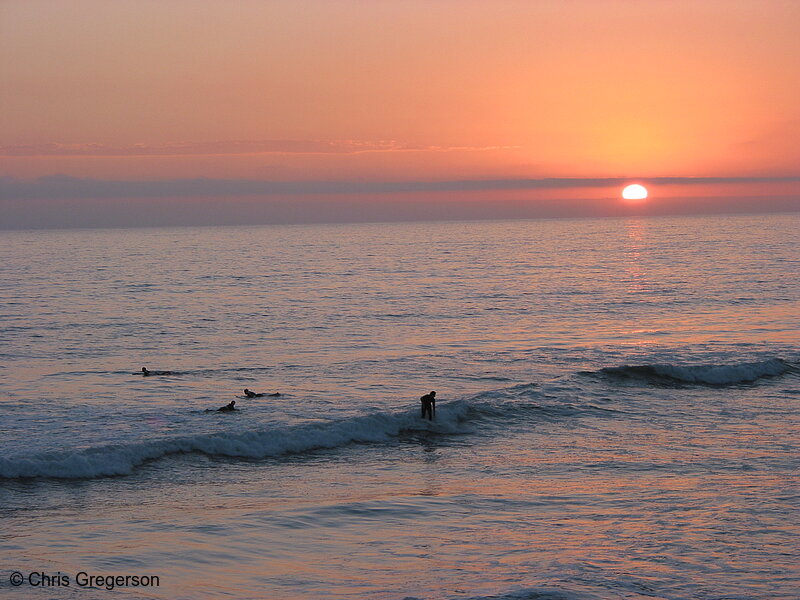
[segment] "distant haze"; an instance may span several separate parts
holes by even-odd
[[[426,182],[278,182],[222,180],[184,180],[143,182],[101,181],[54,177],[31,182],[0,179],[0,229],[223,225],[497,219],[561,217],[774,212],[800,211],[800,197],[796,178],[772,179],[710,179],[686,182],[682,177],[644,181],[655,196],[642,203],[627,203],[618,197],[623,182],[619,179],[490,180]],[[752,195],[752,189],[772,188],[772,195]],[[708,194],[723,185],[721,195]]]

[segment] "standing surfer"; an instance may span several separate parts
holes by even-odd
[[[427,414],[429,420],[433,420],[433,416],[435,415],[435,398],[436,392],[432,391],[425,395],[420,398],[421,404],[421,417],[424,419]]]

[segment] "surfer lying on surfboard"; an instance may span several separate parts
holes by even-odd
[[[172,375],[172,371],[151,371],[146,368],[147,367],[142,367],[141,371],[143,376],[160,375]]]
[[[235,408],[235,400],[232,400],[230,403],[224,406],[217,409],[206,409],[205,412],[231,412],[239,410]]]
[[[248,398],[255,398],[267,396],[274,397],[282,395],[278,392],[270,394],[261,393],[257,393],[245,388],[243,391],[245,396]]]

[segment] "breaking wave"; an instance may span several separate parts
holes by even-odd
[[[598,374],[609,378],[638,380],[650,383],[663,384],[687,384],[720,386],[752,383],[763,378],[779,376],[797,369],[787,362],[779,358],[773,358],[764,361],[756,362],[746,362],[728,365],[683,365],[661,364],[608,367],[595,372],[585,373],[592,375]]]
[[[587,413],[604,415],[615,411],[585,403],[567,402],[547,398],[531,383],[479,394],[473,397],[439,404],[434,422],[420,419],[418,410],[386,412],[239,432],[217,432],[147,439],[138,442],[69,449],[32,455],[0,458],[0,479],[52,478],[63,479],[84,479],[131,474],[136,468],[150,461],[177,454],[197,453],[218,457],[258,459],[337,448],[360,443],[384,443],[405,435],[421,434],[452,435],[476,433],[471,423],[483,421],[482,430],[490,434],[498,427],[506,428],[514,422],[527,422],[530,418],[557,420],[579,417]]]
[[[386,412],[234,432],[208,432],[150,439],[129,443],[99,445],[86,448],[70,448],[38,454],[0,457],[0,479],[29,479],[33,478],[86,479],[130,474],[143,464],[169,456],[187,453],[198,453],[216,457],[259,459],[337,448],[359,443],[385,443],[404,435],[415,433],[445,435],[475,433],[470,423],[482,421],[481,430],[489,433],[498,427],[506,428],[516,423],[528,423],[531,419],[560,420],[580,417],[585,414],[612,416],[615,410],[579,400],[575,390],[564,388],[562,384],[541,389],[536,384],[525,384],[484,392],[470,398],[440,404],[435,421],[421,420],[417,410]],[[617,380],[634,380],[650,385],[699,385],[720,386],[751,383],[763,378],[800,372],[797,367],[779,358],[724,365],[687,365],[659,364],[610,367],[581,374]]]
[[[314,422],[291,426],[237,433],[219,432],[148,440],[135,443],[47,453],[26,457],[0,458],[0,479],[39,478],[80,479],[131,474],[137,467],[149,461],[181,453],[200,453],[212,456],[258,459],[339,447],[356,443],[372,443],[385,442],[406,432],[421,431],[442,434],[456,434],[466,431],[462,425],[470,405],[460,400],[443,406],[437,412],[436,421],[421,421],[417,411],[406,411],[402,413],[380,413],[337,420]]]

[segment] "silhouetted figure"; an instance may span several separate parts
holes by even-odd
[[[224,406],[217,409],[205,409],[204,413],[217,412],[233,412],[239,410],[235,408],[235,400],[232,400],[231,402]]]
[[[143,376],[160,375],[172,375],[172,371],[151,371],[146,368],[147,367],[142,367],[141,371]]]
[[[242,391],[244,391],[244,395],[248,398],[257,398],[266,396],[273,397],[277,397],[282,395],[278,392],[270,394],[260,393],[256,393],[246,388]]]
[[[420,398],[421,404],[421,417],[424,419],[427,414],[429,420],[433,420],[433,416],[435,415],[435,398],[436,392],[432,390],[429,394],[424,395]]]

